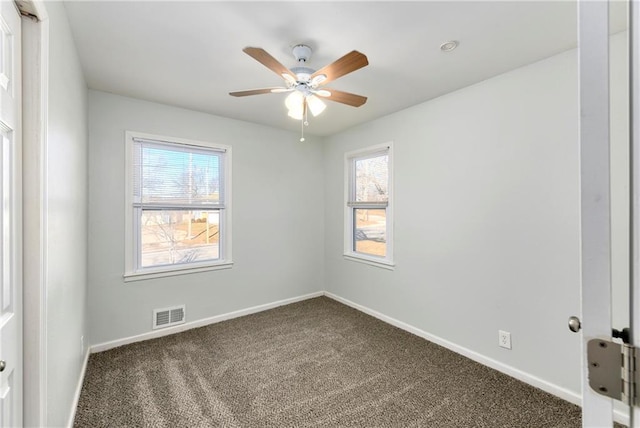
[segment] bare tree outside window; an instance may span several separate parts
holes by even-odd
[[[141,239],[142,246],[141,253],[142,258],[141,263],[142,267],[172,264],[190,263],[202,260],[214,260],[219,258],[219,216],[217,211],[205,211],[201,212],[189,211],[168,211],[144,210],[142,214]]]
[[[355,171],[354,190],[356,203],[371,203],[373,207],[377,203],[388,201],[388,154],[356,159],[354,163]],[[373,208],[353,208],[354,228],[354,251],[367,254],[384,257],[386,253],[386,209],[377,207]]]

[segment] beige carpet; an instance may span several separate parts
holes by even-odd
[[[580,411],[578,407],[325,297],[321,297],[170,336],[130,345],[91,355],[75,420],[75,427],[488,427],[492,428],[507,427],[581,427]]]

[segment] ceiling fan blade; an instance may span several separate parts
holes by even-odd
[[[354,107],[358,107],[366,103],[367,97],[362,96],[342,91],[326,88],[325,90],[331,94],[327,95],[322,90],[314,93],[325,98],[332,101],[341,103],[349,105]]]
[[[230,92],[229,95],[237,97],[240,97],[254,95],[270,93],[286,92],[289,89],[280,87],[275,87],[271,88],[265,88],[249,90]]]
[[[320,83],[324,84],[336,79],[361,68],[369,64],[366,55],[354,50],[335,61],[312,74],[310,78],[313,82],[314,78],[321,75],[326,75],[327,77]]]
[[[277,60],[263,49],[255,47],[246,47],[242,50],[244,52],[256,60],[282,77],[286,80],[295,82],[295,74]]]

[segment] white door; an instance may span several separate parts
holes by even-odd
[[[596,428],[613,427],[613,400],[595,392],[589,384],[589,370],[587,356],[587,343],[593,339],[611,340],[612,325],[611,242],[610,166],[609,55],[609,2],[581,0],[578,5],[580,95],[581,207],[582,261],[582,365],[583,427]],[[632,307],[629,324],[618,328],[633,326],[632,339],[637,347],[640,343],[639,302],[640,296],[638,277],[639,222],[638,218],[640,205],[638,199],[640,184],[639,128],[638,81],[640,73],[637,60],[640,44],[637,33],[638,13],[632,11],[638,6],[638,0],[632,0],[629,27],[632,40],[630,56],[632,65],[628,72],[635,83],[631,82],[630,101],[635,105],[629,118],[630,125],[635,131],[631,133],[635,161],[631,168],[635,196],[631,200],[631,205],[635,206],[630,215],[633,224],[631,237],[632,245],[630,265],[634,267],[629,293],[629,301]],[[640,428],[637,409],[632,409],[630,427]]]
[[[13,1],[0,0],[0,138],[2,143],[0,169],[0,198],[2,202],[0,213],[0,224],[2,228],[2,240],[0,246],[0,428],[22,426],[22,344],[21,295],[22,260],[21,235],[21,68],[21,35],[20,16]]]

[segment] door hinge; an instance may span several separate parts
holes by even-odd
[[[599,394],[621,401],[628,405],[640,405],[638,397],[638,390],[640,383],[640,378],[637,365],[640,354],[636,348],[626,343],[616,343],[612,341],[603,339],[593,339],[587,342],[588,374],[590,387]]]

